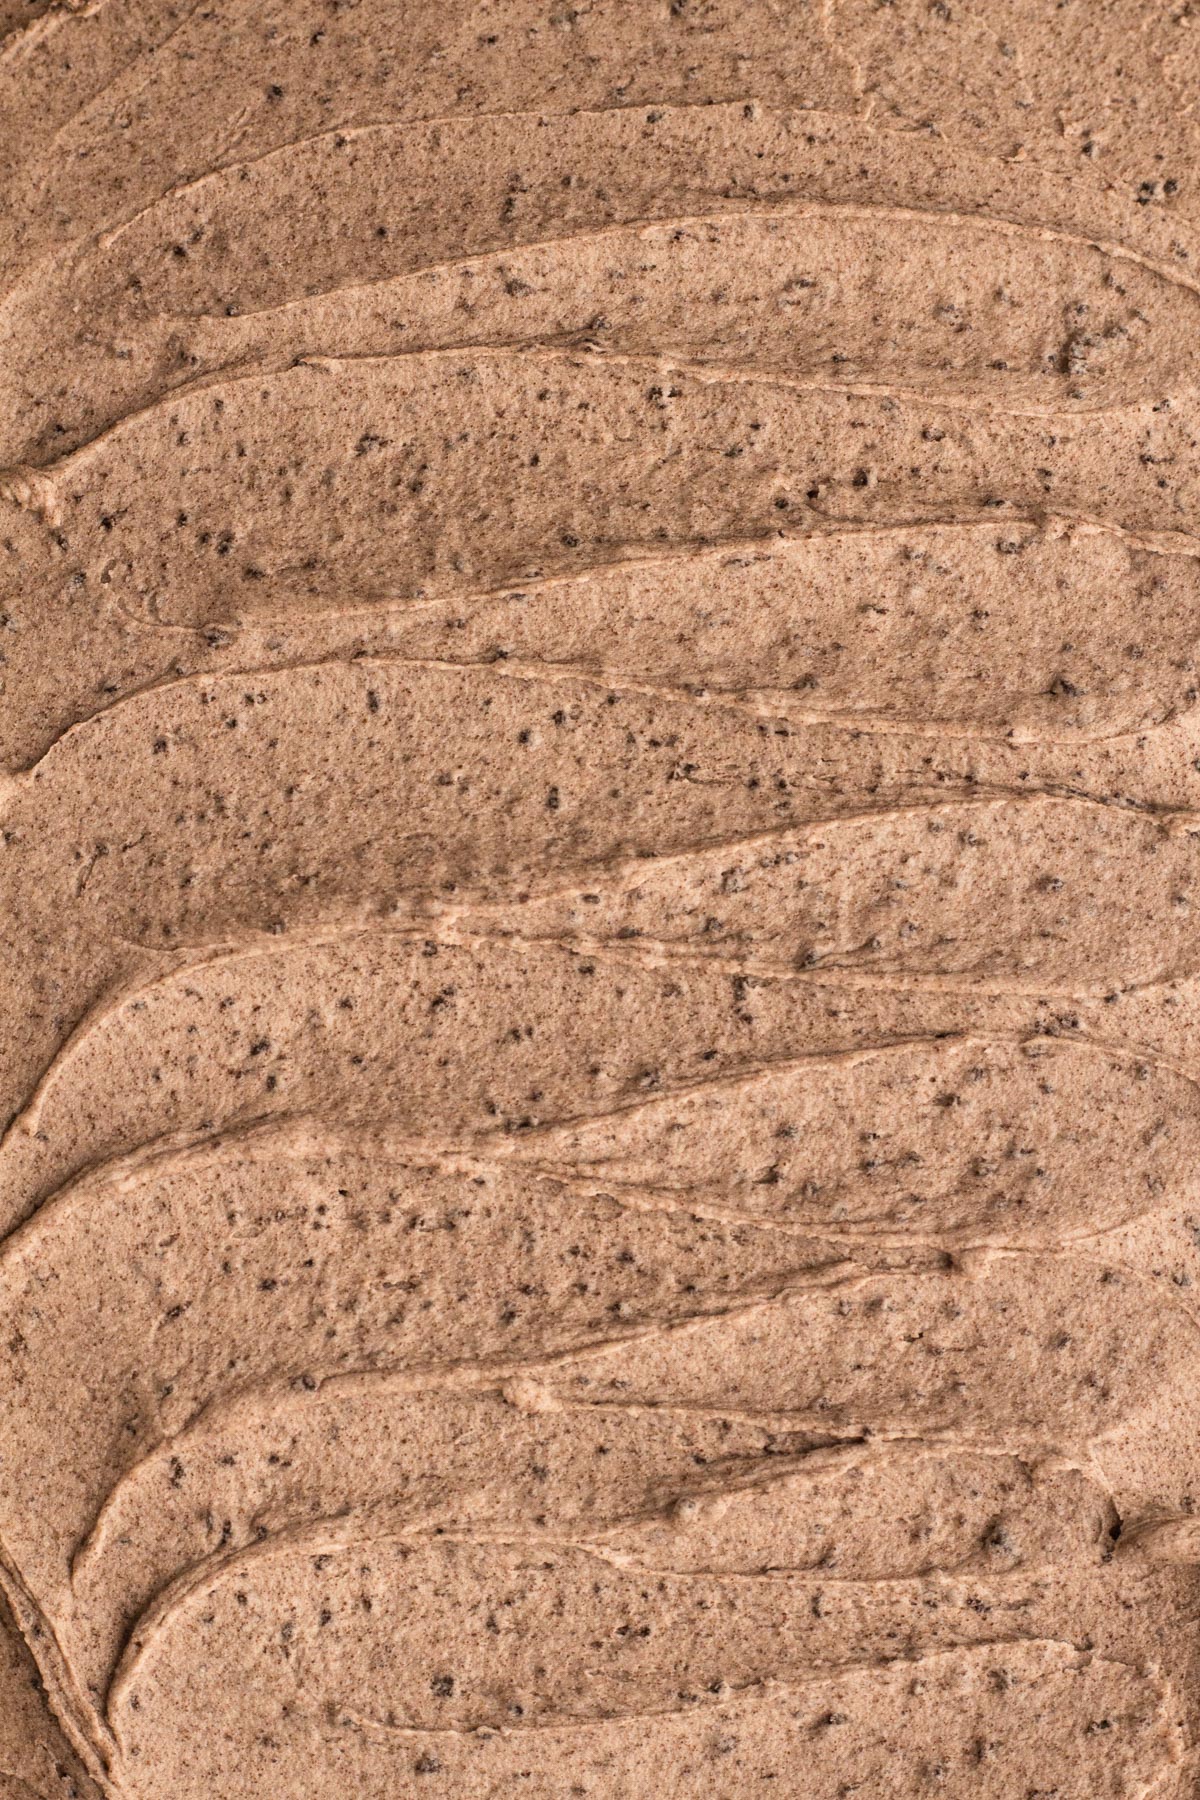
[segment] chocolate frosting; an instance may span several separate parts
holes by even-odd
[[[809,1800],[1195,1800],[1200,1540],[1200,474],[1198,28],[1188,5],[879,0],[0,0],[0,1800],[470,1800],[514,1795]]]

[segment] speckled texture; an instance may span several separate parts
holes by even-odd
[[[744,1800],[1198,1800],[1200,1581],[1200,333],[1200,18],[1147,0],[305,0],[0,0],[0,1800]]]

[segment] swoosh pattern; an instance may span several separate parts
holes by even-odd
[[[586,0],[581,4],[0,0],[0,1515],[0,1793],[15,1800],[344,1800],[779,1795],[782,1800],[1192,1800],[1196,1791],[1200,1208],[1200,545],[1197,207],[1167,160],[1190,145],[1187,55],[1136,0],[1101,9],[1091,49],[1033,4],[871,8],[851,0]],[[1110,101],[1120,38],[1149,166]]]

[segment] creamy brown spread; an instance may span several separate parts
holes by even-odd
[[[1200,1789],[1200,332],[1200,14],[1171,0],[0,0],[0,1800],[401,1800],[589,1796],[596,1800],[1194,1800]]]

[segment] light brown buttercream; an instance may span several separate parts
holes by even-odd
[[[1,1800],[462,1800],[505,1795],[810,1800],[1191,1800],[1196,1791],[1200,1155],[1200,217],[1194,111],[1200,32],[1188,6],[596,0],[591,5],[0,0],[0,1635]]]

